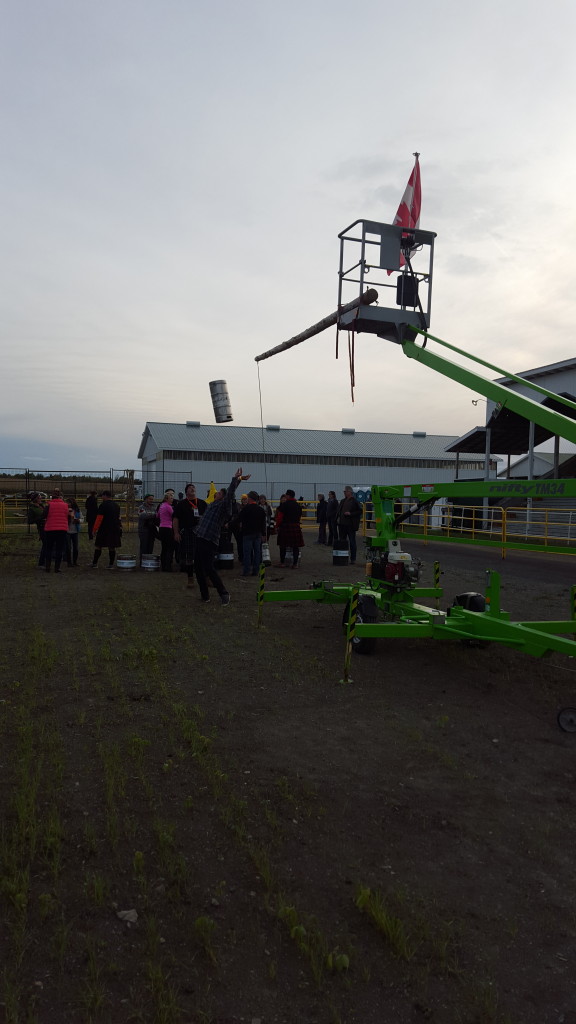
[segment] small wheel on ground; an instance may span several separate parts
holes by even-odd
[[[557,722],[559,726],[563,731],[572,733],[576,732],[576,708],[571,707],[567,707],[560,710],[557,715]]]

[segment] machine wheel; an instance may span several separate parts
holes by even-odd
[[[475,592],[468,592],[455,596],[452,607],[458,606],[474,612],[484,612],[486,608],[486,602],[484,596]],[[490,642],[479,639],[468,638],[461,641],[464,646],[478,648],[484,648],[490,646]],[[447,613],[450,614],[450,608]]]
[[[471,611],[478,612],[484,612],[486,608],[486,602],[484,596],[478,593],[472,592],[468,592],[456,596],[453,602],[453,606],[459,606]]]
[[[373,597],[367,596],[361,596],[358,602],[357,619],[357,623],[374,623],[378,621],[377,608]],[[376,637],[355,637],[352,642],[352,647],[353,653],[367,655],[374,652],[376,645]],[[350,602],[347,602],[344,610],[342,624],[345,631],[346,629],[349,617]]]
[[[572,733],[576,732],[576,708],[567,707],[562,709],[558,712],[557,719],[558,725],[563,731]]]

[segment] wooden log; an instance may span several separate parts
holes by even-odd
[[[374,289],[369,289],[360,296],[354,300],[342,306],[336,311],[310,327],[308,329],[271,349],[255,357],[255,361],[261,361],[297,345],[315,335],[336,324],[339,317],[342,313],[347,312],[361,305],[368,305],[374,303],[378,297],[378,292]]]

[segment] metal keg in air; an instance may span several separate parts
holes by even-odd
[[[231,422],[233,418],[226,380],[217,380],[209,382],[212,401],[216,422],[220,423]]]

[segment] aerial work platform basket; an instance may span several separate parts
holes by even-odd
[[[339,234],[340,248],[338,303],[338,329],[370,333],[398,343],[416,337],[412,327],[427,330],[430,324],[434,244],[437,233],[361,219],[354,222]],[[390,300],[390,305],[373,305],[360,301],[356,308],[346,311],[342,309],[354,299],[361,300],[368,286],[387,289],[385,294]]]

